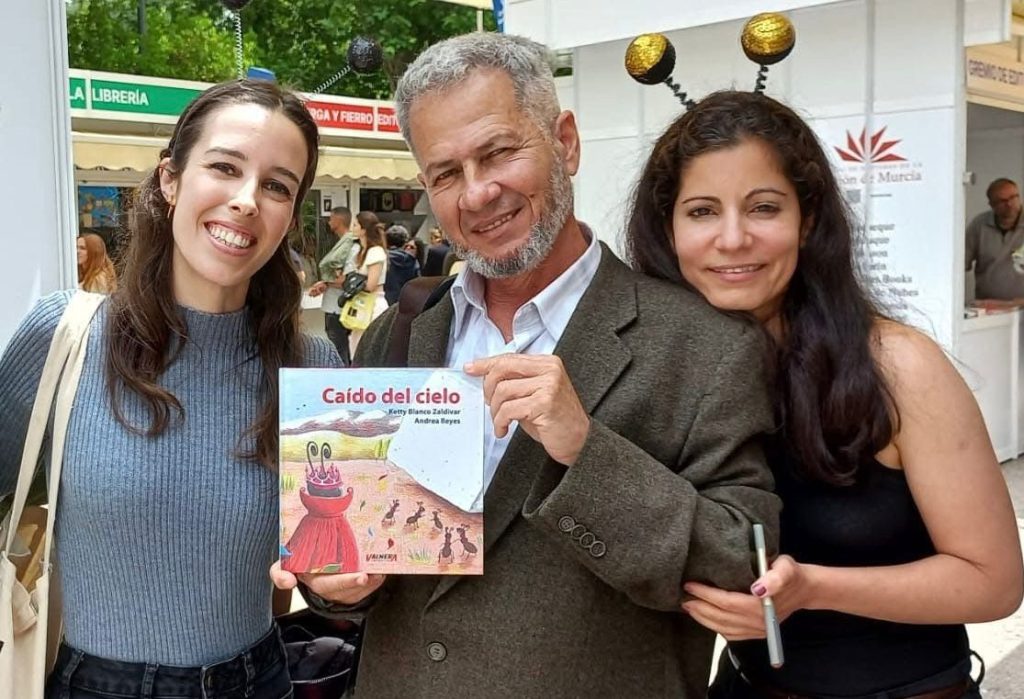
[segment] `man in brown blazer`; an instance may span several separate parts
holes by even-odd
[[[468,266],[443,299],[413,321],[409,348],[409,366],[454,366],[482,377],[493,420],[485,435],[484,576],[476,577],[332,575],[303,577],[315,609],[367,613],[356,691],[359,698],[431,699],[497,697],[704,697],[715,637],[680,611],[683,582],[697,580],[732,589],[746,589],[754,579],[750,549],[751,523],[763,521],[774,536],[779,506],[757,440],[771,422],[762,374],[762,347],[758,330],[718,314],[697,297],[673,285],[632,273],[573,216],[571,180],[579,164],[579,138],[572,113],[559,110],[544,47],[525,39],[499,34],[472,34],[442,42],[423,53],[401,78],[396,97],[402,131],[415,154],[434,213]],[[356,366],[383,365],[396,315],[394,306],[366,331],[355,357]],[[295,584],[275,572],[280,584]]]

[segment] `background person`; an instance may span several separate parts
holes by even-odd
[[[47,698],[97,699],[118,696],[213,696],[211,689],[238,688],[239,696],[282,697],[291,692],[282,643],[271,617],[271,587],[265,571],[278,556],[278,369],[287,366],[340,366],[337,355],[326,341],[299,334],[300,286],[288,256],[286,233],[301,224],[301,205],[316,172],[319,133],[302,100],[271,82],[240,80],[216,85],[201,93],[182,113],[158,164],[138,189],[120,287],[94,318],[82,377],[69,422],[55,530],[66,635],[47,689]],[[0,361],[0,494],[13,491],[25,434],[48,345],[72,292],[59,292],[43,298],[19,327]]]
[[[638,182],[627,231],[627,250],[637,270],[696,290],[719,310],[750,313],[773,340],[775,411],[782,421],[767,450],[783,505],[781,520],[781,555],[747,593],[727,592],[688,575],[683,611],[730,642],[709,696],[715,699],[769,697],[980,697],[970,678],[970,656],[964,623],[995,620],[1016,610],[1022,595],[1022,567],[1015,515],[981,415],[971,392],[940,348],[922,333],[887,318],[873,305],[854,272],[851,222],[827,158],[810,127],[786,106],[761,94],[727,91],[707,97],[677,119],[658,140]],[[764,640],[765,632],[760,597],[771,594],[782,625],[785,665],[771,669]]]
[[[430,244],[426,251],[426,257],[423,266],[423,276],[440,276],[443,274],[445,258],[449,253],[451,248],[448,240],[440,228],[433,228],[430,234]]]
[[[353,258],[355,270],[368,277],[363,291],[376,295],[372,318],[378,318],[389,306],[383,291],[388,269],[388,256],[381,223],[373,212],[363,211],[356,216],[353,232],[357,238],[358,248]],[[364,331],[360,330],[352,330],[349,335],[349,349],[352,357]]]
[[[86,291],[104,294],[109,294],[116,290],[117,286],[116,272],[112,262],[107,254],[106,247],[102,237],[96,234],[88,233],[77,237],[77,255],[79,288]]]
[[[410,280],[420,276],[420,267],[414,253],[409,251],[405,247],[409,241],[409,234],[407,229],[400,225],[393,225],[384,232],[388,249],[388,264],[385,282],[385,296],[389,305],[396,303],[399,298],[402,287]]]
[[[340,324],[340,310],[341,288],[346,274],[354,269],[351,265],[358,243],[355,233],[351,231],[352,213],[347,207],[340,206],[332,209],[328,222],[329,229],[337,237],[337,241],[330,251],[322,258],[318,266],[320,281],[312,285],[307,292],[311,297],[323,296],[321,307],[324,313],[325,332],[346,365],[350,363],[349,342],[349,330]]]
[[[1021,219],[1022,204],[1017,184],[1007,178],[1000,178],[993,181],[986,190],[990,210],[977,215],[967,226],[965,237],[966,246],[965,259],[966,270],[975,269],[975,296],[978,301],[997,300],[1024,303],[1024,223]]]

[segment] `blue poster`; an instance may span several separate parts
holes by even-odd
[[[118,188],[114,187],[78,186],[78,208],[80,229],[105,228],[117,227],[120,208],[120,192]]]

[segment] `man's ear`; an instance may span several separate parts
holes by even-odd
[[[556,121],[554,131],[555,137],[562,147],[562,156],[568,175],[575,175],[578,171],[580,159],[580,137],[573,112],[566,110],[561,112]]]
[[[176,198],[177,178],[172,173],[170,162],[170,157],[161,160],[158,166],[159,174],[160,188],[166,201],[170,204],[174,204]]]

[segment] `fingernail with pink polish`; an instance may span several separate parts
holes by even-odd
[[[753,594],[759,597],[764,597],[767,591],[765,586],[759,583],[752,584],[751,590]]]

